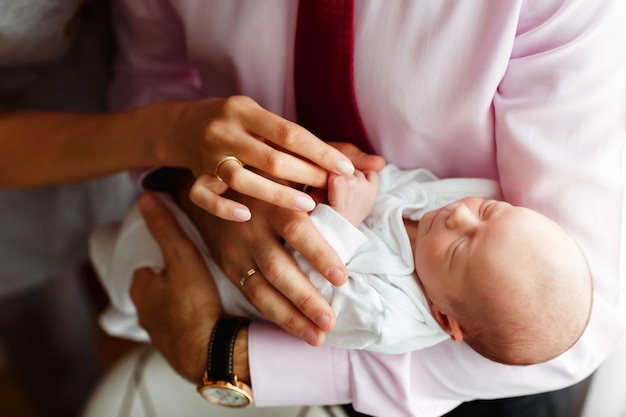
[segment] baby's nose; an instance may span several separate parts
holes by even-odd
[[[461,203],[456,206],[452,209],[448,218],[446,222],[446,226],[451,229],[460,229],[462,230],[472,228],[478,220],[472,212],[466,205]]]

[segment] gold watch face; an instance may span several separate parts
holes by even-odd
[[[252,398],[250,394],[243,389],[224,381],[219,381],[209,385],[205,385],[198,388],[199,393],[207,400],[212,403],[222,406],[231,407],[246,407],[252,403]]]

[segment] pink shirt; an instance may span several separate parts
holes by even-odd
[[[374,149],[400,168],[425,167],[440,177],[486,177],[500,180],[506,200],[541,211],[556,220],[578,239],[590,262],[595,280],[594,309],[588,329],[581,340],[566,353],[548,363],[526,367],[510,367],[485,360],[463,344],[447,342],[414,353],[393,356],[328,347],[313,348],[271,326],[253,325],[250,332],[250,359],[255,399],[259,405],[355,403],[356,408],[368,414],[402,416],[438,416],[464,400],[522,395],[565,387],[589,375],[601,362],[626,332],[624,229],[625,218],[626,70],[626,3],[622,0],[569,1],[559,0],[455,1],[356,1],[355,86],[359,110]],[[122,51],[112,98],[119,108],[157,101],[242,94],[251,96],[267,109],[293,120],[295,115],[292,67],[297,1],[287,0],[118,0],[118,26]]]

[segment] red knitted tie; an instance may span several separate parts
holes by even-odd
[[[374,153],[368,141],[356,104],[353,81],[353,55],[354,47],[353,0],[300,0],[298,10],[294,70],[297,122],[325,141],[340,141],[353,143],[365,152]]]

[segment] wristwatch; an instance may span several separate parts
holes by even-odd
[[[197,390],[205,399],[214,404],[227,407],[238,408],[249,406],[253,401],[251,388],[239,380],[233,371],[234,346],[237,334],[242,327],[248,325],[249,321],[247,318],[226,316],[219,319],[212,332],[208,349],[207,367],[203,375],[203,383],[197,386]]]

